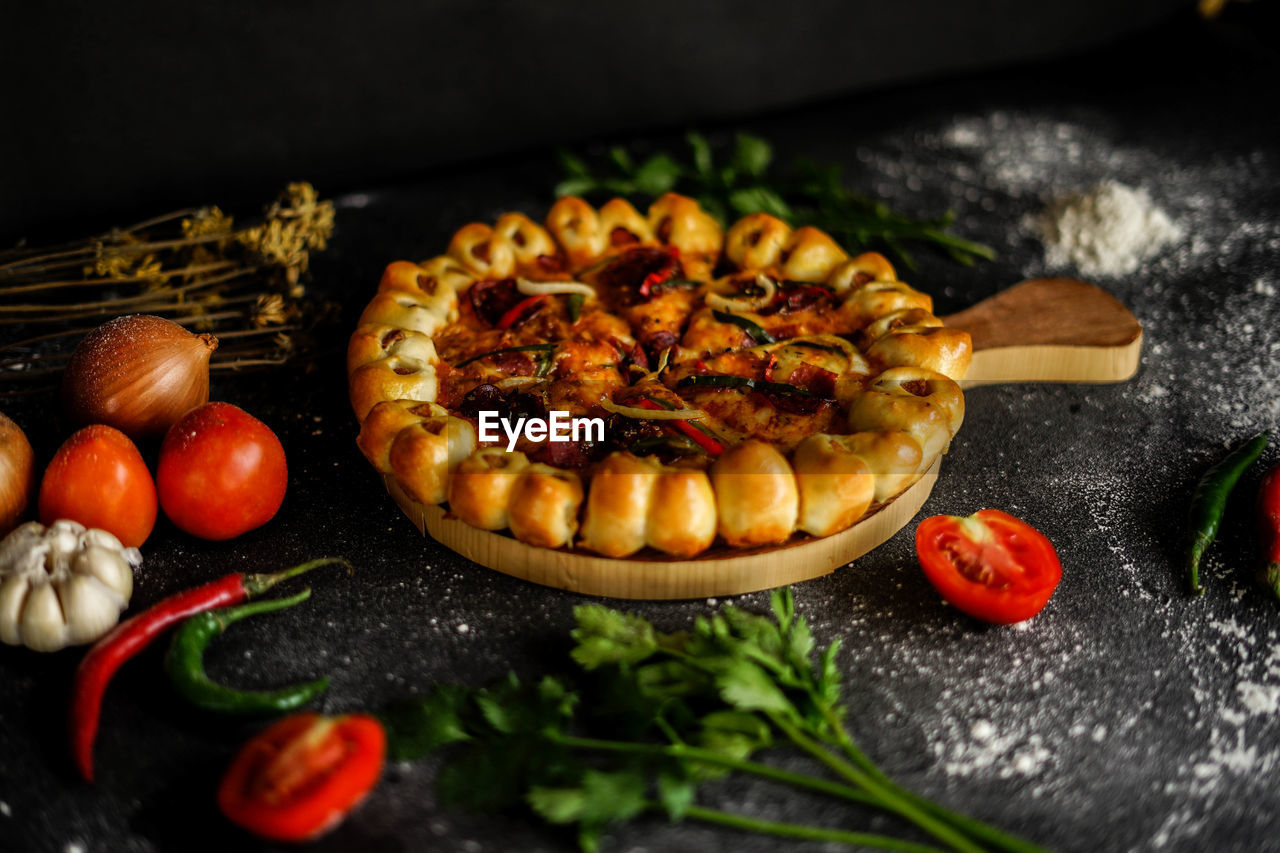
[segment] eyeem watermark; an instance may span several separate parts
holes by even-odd
[[[530,442],[555,442],[604,441],[604,418],[575,417],[564,411],[551,411],[548,418],[532,417],[519,417],[513,421],[494,410],[481,410],[478,414],[478,437],[481,442],[495,442],[500,440],[499,426],[507,438],[507,452],[513,452],[521,435]]]

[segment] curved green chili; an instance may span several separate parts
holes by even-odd
[[[712,313],[714,318],[718,321],[735,325],[742,329],[756,344],[767,344],[776,343],[777,339],[758,324],[747,317],[720,310],[713,309]]]
[[[291,597],[257,602],[200,613],[186,620],[176,632],[165,659],[165,668],[171,682],[180,694],[194,704],[207,710],[233,714],[267,714],[294,710],[306,704],[327,689],[329,682],[327,677],[274,690],[255,691],[231,688],[214,682],[205,672],[203,659],[205,650],[213,640],[235,622],[252,615],[284,609],[306,600],[310,595],[309,588]]]
[[[1191,540],[1188,552],[1188,566],[1191,591],[1199,596],[1205,590],[1199,581],[1199,565],[1204,553],[1216,537],[1229,495],[1242,475],[1259,457],[1267,444],[1268,434],[1263,432],[1239,447],[1205,473],[1193,494],[1190,511]]]

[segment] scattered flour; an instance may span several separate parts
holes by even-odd
[[[1241,704],[1251,715],[1268,715],[1275,714],[1280,708],[1280,684],[1261,684],[1244,681],[1237,685]]]
[[[935,751],[945,751],[942,766],[948,774],[965,778],[987,770],[1000,778],[1010,778],[1014,776],[1035,776],[1052,756],[1040,735],[1013,731],[1001,734],[990,720],[979,719],[969,727],[969,741],[952,742],[949,746],[937,745]]]
[[[1259,200],[1257,188],[1275,186],[1275,154],[1261,148],[1187,159],[1135,142],[1121,121],[1077,121],[1070,110],[1039,113],[994,110],[916,129],[857,151],[877,193],[906,207],[954,206],[960,231],[995,246],[1020,265],[998,271],[1003,281],[1050,274],[1064,267],[1101,282],[1143,320],[1145,339],[1142,371],[1125,387],[1071,394],[1084,422],[1095,411],[1123,405],[1125,421],[1082,425],[1082,441],[1128,447],[1133,464],[1102,455],[1091,465],[1065,448],[1052,466],[1018,459],[998,446],[986,451],[1001,477],[1032,470],[1044,487],[1069,497],[1063,509],[1078,521],[1079,538],[1102,546],[1106,558],[1075,567],[1076,596],[1092,596],[1098,618],[1061,619],[1052,606],[1021,632],[985,635],[916,622],[911,642],[892,647],[889,666],[870,666],[865,673],[902,719],[918,720],[934,772],[973,787],[1051,798],[1057,811],[1075,821],[1115,823],[1117,849],[1204,849],[1230,826],[1241,837],[1266,831],[1275,799],[1273,774],[1280,771],[1280,637],[1271,602],[1260,597],[1243,568],[1212,554],[1208,570],[1219,594],[1188,603],[1175,576],[1183,506],[1160,495],[1181,493],[1192,471],[1213,464],[1228,447],[1261,430],[1280,428],[1280,280],[1274,270],[1280,239],[1273,203]],[[1052,392],[1001,390],[1006,403],[1034,430],[1036,407]],[[950,483],[966,504],[1004,492]],[[1115,657],[1129,635],[1143,638],[1145,652],[1129,660]],[[934,686],[935,702],[913,706],[922,684]],[[1104,668],[1119,699],[1096,692]],[[1044,257],[1027,256],[1033,235],[1046,243]],[[1102,766],[1109,772],[1082,778],[1079,769]],[[1169,459],[1169,446],[1189,448],[1185,457]],[[1064,191],[1092,187],[1091,191],[1066,199]]]
[[[1146,189],[1134,189],[1113,180],[1106,180],[1087,192],[1069,195],[1054,200],[1042,214],[1028,218],[1024,225],[1044,239],[1047,262],[1051,268],[1075,267],[1083,274],[1091,276],[1118,276],[1135,272],[1143,262],[1168,245],[1182,240],[1185,231],[1153,204]]]

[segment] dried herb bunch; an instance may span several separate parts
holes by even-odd
[[[161,315],[201,332],[213,332],[224,343],[213,356],[212,370],[243,370],[278,365],[304,357],[311,349],[311,330],[333,312],[333,306],[308,298],[305,282],[312,252],[324,250],[333,228],[335,208],[307,183],[292,183],[266,208],[262,219],[241,226],[216,206],[176,211],[82,241],[51,247],[0,250],[0,325],[12,342],[0,343],[0,397],[42,391],[53,384],[79,339],[98,324],[117,316],[140,313]]]

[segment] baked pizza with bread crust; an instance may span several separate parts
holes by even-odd
[[[357,444],[375,468],[421,504],[446,504],[449,513],[474,527],[508,534],[535,547],[584,549],[610,557],[627,557],[648,548],[674,559],[691,557],[717,545],[731,549],[777,546],[799,536],[824,537],[846,529],[908,488],[945,452],[964,419],[964,400],[959,385],[971,358],[971,338],[934,317],[931,297],[899,281],[892,265],[876,252],[850,256],[826,234],[809,226],[795,229],[767,214],[748,215],[725,230],[691,198],[667,193],[642,213],[620,198],[596,209],[578,197],[560,198],[540,225],[521,213],[504,214],[494,225],[470,224],[456,231],[445,254],[420,263],[390,263],[349,344],[349,397],[361,426]],[[562,417],[598,425],[549,441],[544,430],[511,431],[509,425]],[[494,434],[492,418],[508,425]]]

